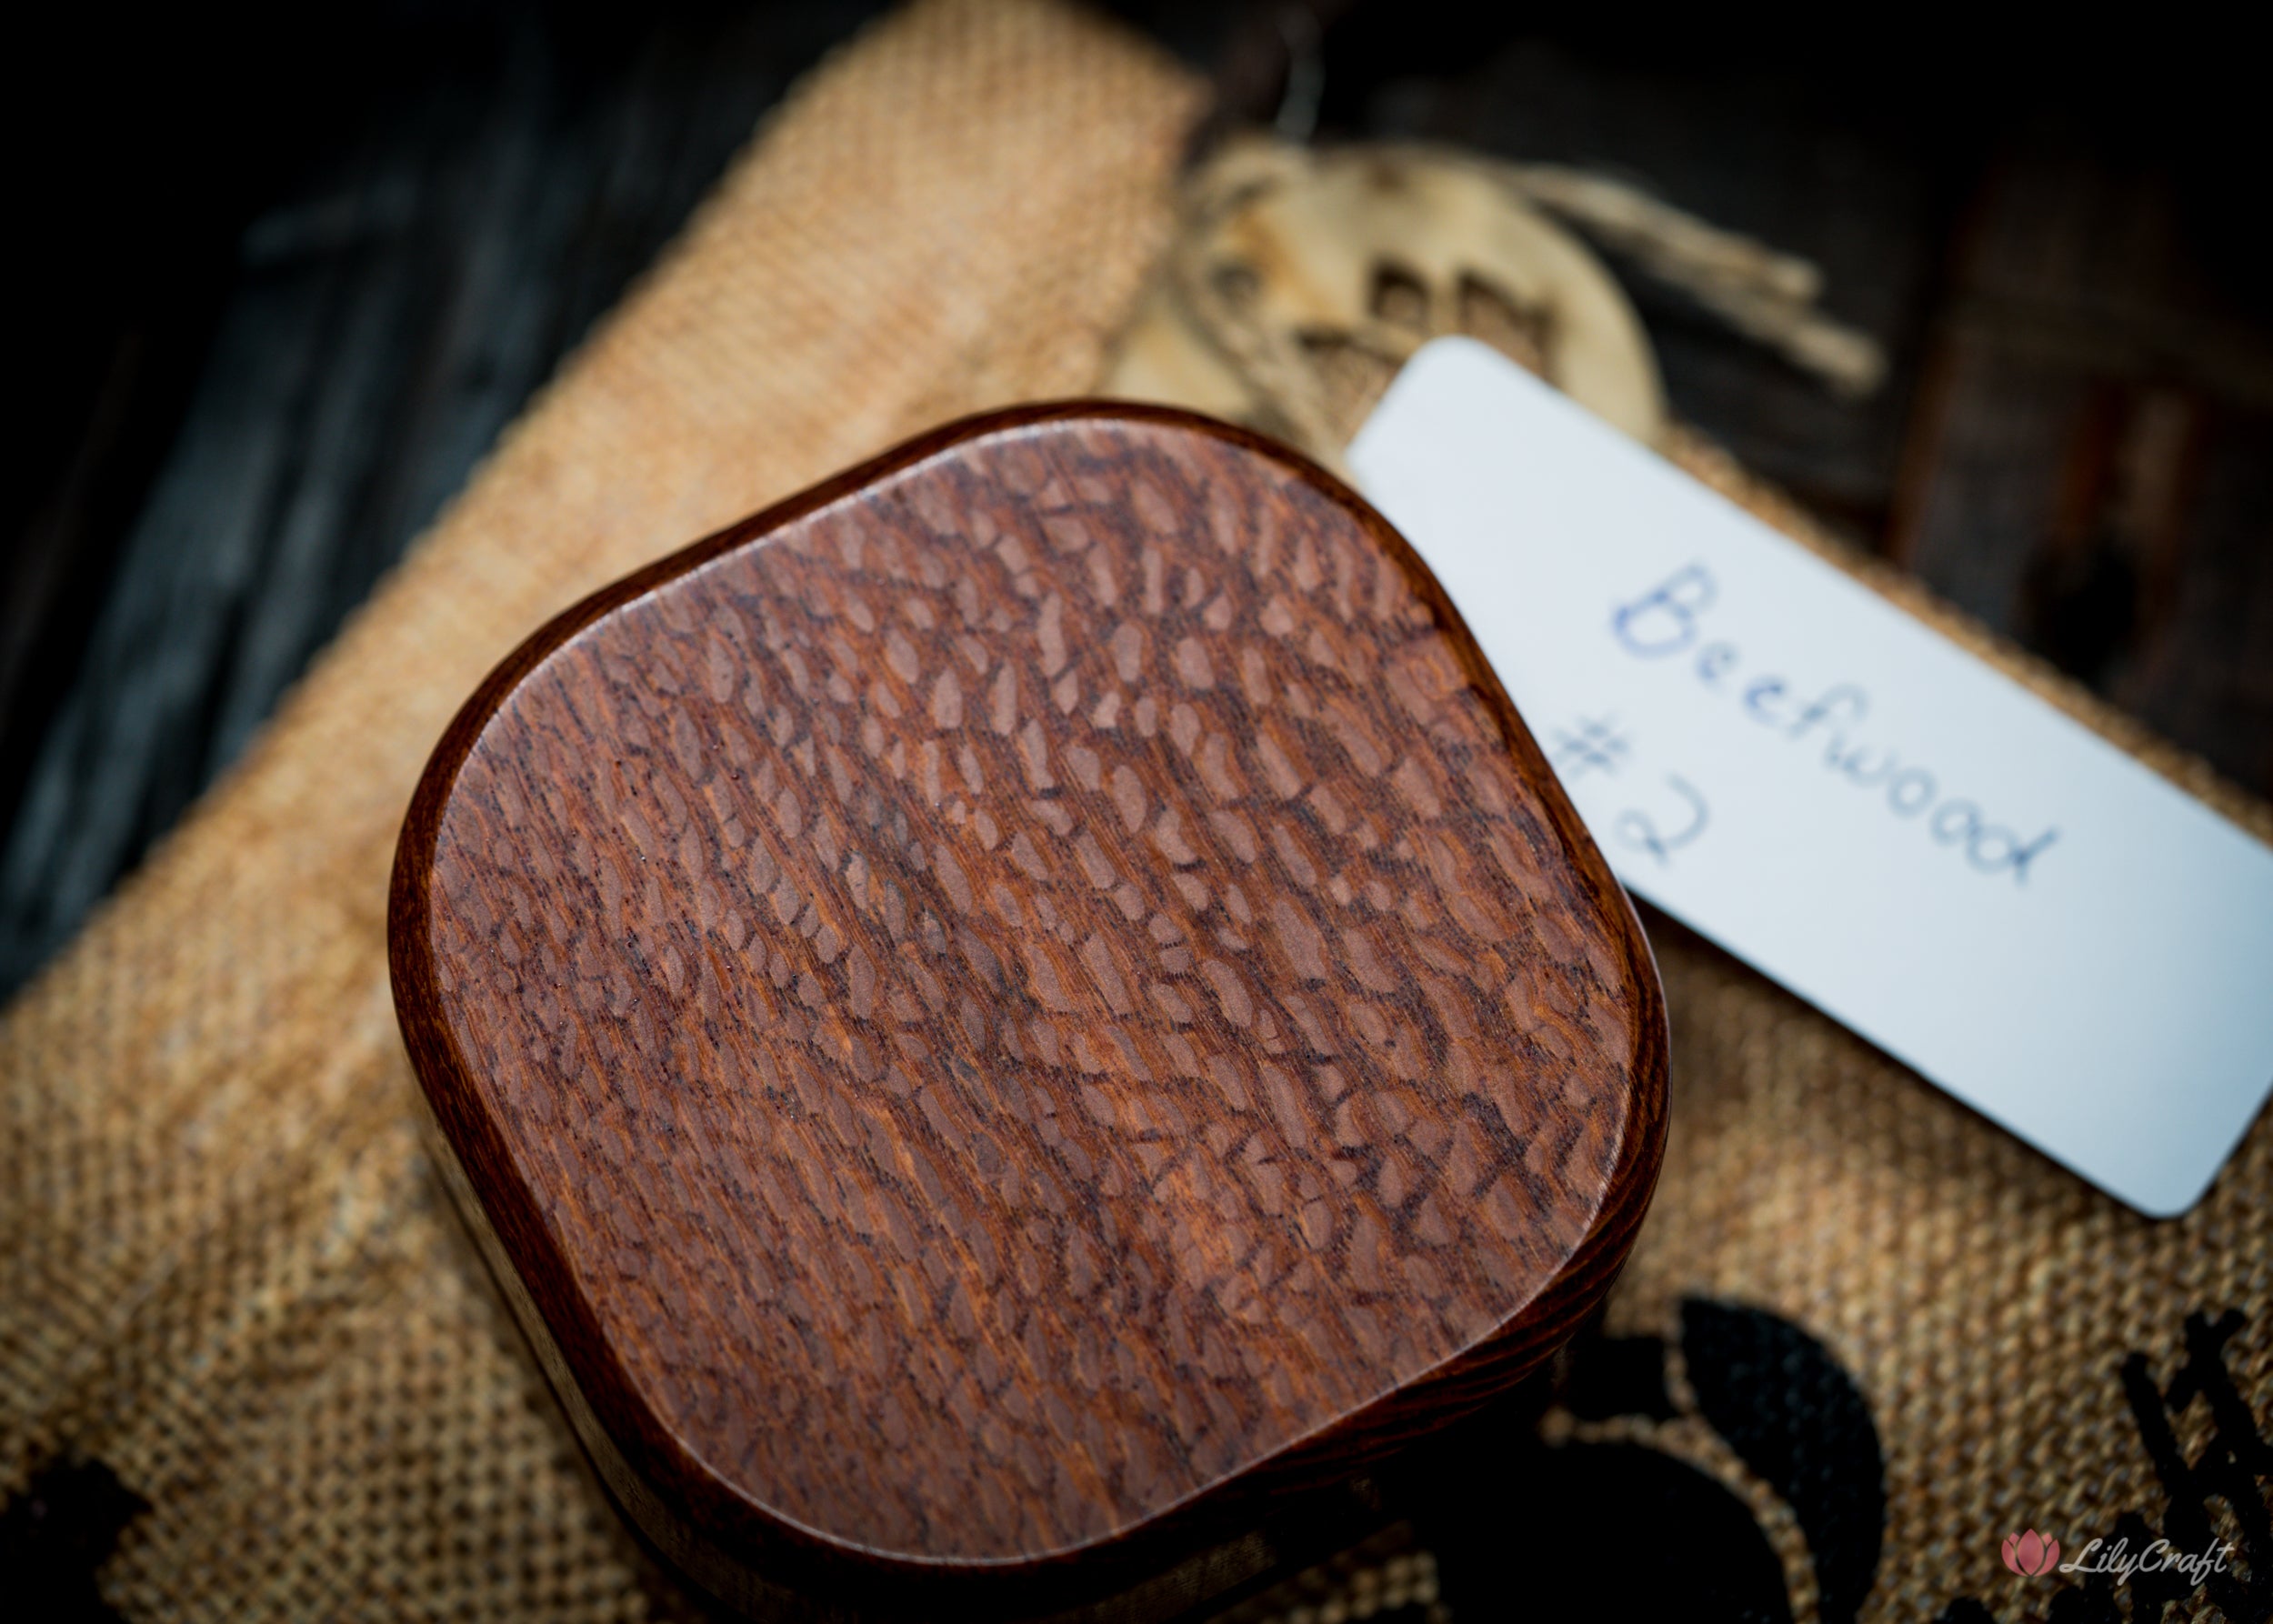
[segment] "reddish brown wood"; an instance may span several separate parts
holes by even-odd
[[[1435,580],[1384,521],[1321,470],[1259,438],[1176,412],[1081,404],[1004,414],[945,429],[605,590],[544,629],[493,675],[445,737],[419,788],[399,849],[389,925],[398,1011],[456,1183],[613,1489],[668,1553],[748,1606],[790,1591],[879,1609],[1048,1611],[1175,1571],[1132,1611],[1191,1601],[1269,1554],[1238,1539],[1291,1489],[1336,1482],[1534,1370],[1606,1292],[1648,1199],[1662,1150],[1667,1038],[1654,966],[1630,908]]]

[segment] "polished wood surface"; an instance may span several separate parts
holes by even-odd
[[[397,857],[390,932],[398,1013],[456,1178],[616,1492],[666,1550],[746,1602],[738,1570],[889,1609],[958,1597],[1011,1612],[1071,1605],[1217,1544],[1287,1491],[1336,1481],[1533,1371],[1605,1293],[1645,1208],[1663,1146],[1666,1035],[1655,969],[1630,908],[1433,577],[1380,518],[1321,471],[1260,439],[1170,411],[1073,405],[955,426],[624,581],[553,623],[495,673],[445,738],[419,789]]]

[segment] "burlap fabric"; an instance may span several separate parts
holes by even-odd
[[[636,1618],[682,1607],[616,1528],[460,1237],[423,1160],[385,978],[383,895],[395,832],[418,769],[454,708],[492,663],[549,613],[608,578],[940,419],[1001,402],[1081,391],[1173,227],[1171,175],[1201,98],[1191,79],[1108,25],[1043,5],[940,0],[890,18],[819,69],[766,127],[671,253],[507,436],[465,494],[301,685],[251,752],[0,1025],[0,1498],[70,1459],[100,1460],[142,1501],[96,1578],[105,1600],[130,1618]],[[2261,1125],[2193,1216],[2156,1225],[2098,1196],[1741,967],[1654,920],[1676,1032],[1675,1133],[1657,1208],[1609,1316],[1617,1348],[1662,1350],[1653,1398],[1569,1404],[1548,1416],[1541,1460],[1646,1446],[1741,1501],[1799,1617],[1930,1618],[1965,1596],[2009,1619],[2098,1605],[2080,1577],[2016,1579],[1998,1559],[2005,1534],[2033,1526],[2076,1548],[2130,1514],[2177,1529],[2188,1495],[2228,1539],[2263,1524],[2261,1415],[2273,1384],[2273,1134]],[[1288,1597],[1328,1619],[1434,1597],[1426,1525]],[[1993,655],[2263,836],[2273,817],[2003,650]],[[1824,1368],[1839,1372],[1867,1411],[1875,1529],[1821,1482],[1863,1480],[1852,1404],[1828,1432],[1807,1418]],[[1805,525],[1701,449],[1684,459],[1790,528]],[[1519,1605],[1547,1556],[1507,1560],[1477,1591]],[[2196,1366],[2208,1402],[2172,1393],[2197,1311]],[[1606,1616],[1619,1616],[1614,1573],[1597,1579]],[[2196,1479],[2227,1469],[2223,1500]]]

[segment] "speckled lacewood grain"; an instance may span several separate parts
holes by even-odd
[[[662,563],[569,611],[501,667],[446,737],[420,788],[398,853],[390,931],[398,1008],[456,1188],[610,1486],[666,1552],[747,1607],[809,1594],[867,1610],[1159,1611],[1187,1604],[1265,1560],[1264,1503],[1327,1486],[1515,1382],[1549,1356],[1607,1288],[1648,1199],[1664,1138],[1666,1033],[1655,970],[1631,911],[1443,594],[1401,538],[1330,476],[1263,440],[1184,415],[1117,406],[1029,408],[949,427]]]

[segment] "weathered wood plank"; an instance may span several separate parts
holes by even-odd
[[[28,754],[23,795],[0,850],[0,993],[30,973],[237,753],[307,660],[449,496],[522,404],[667,239],[764,111],[806,63],[876,7],[836,0],[743,16],[668,15],[624,38],[581,37],[527,13],[510,18],[496,58],[389,85],[359,135],[249,223],[237,246],[232,292],[173,444],[121,545],[75,673],[35,737],[7,728],[6,748]]]

